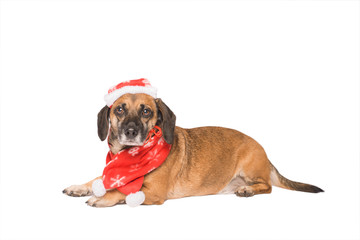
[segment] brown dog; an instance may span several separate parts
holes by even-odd
[[[171,151],[166,160],[161,166],[145,176],[144,182],[141,190],[145,193],[146,198],[144,204],[163,204],[165,200],[192,196],[233,193],[241,197],[249,197],[257,194],[270,193],[273,185],[287,189],[315,193],[324,191],[312,185],[291,181],[282,176],[270,162],[264,150],[255,140],[244,134],[235,130],[217,127],[205,127],[190,129],[185,129],[175,126],[176,117],[173,113],[161,99],[157,99],[145,94],[125,94],[115,101],[111,109],[106,106],[98,113],[98,134],[101,140],[105,140],[109,131],[109,120],[111,128],[111,133],[108,139],[110,150],[115,154],[129,146],[142,145],[149,131],[156,125],[160,126],[163,131],[165,141],[172,145]],[[94,196],[87,201],[88,205],[98,207],[109,207],[124,202],[126,196],[115,189],[109,191],[102,197],[98,198]],[[87,196],[92,194],[92,184],[94,180],[82,185],[74,185],[67,188],[62,192],[70,196]],[[127,131],[131,129],[131,135]]]

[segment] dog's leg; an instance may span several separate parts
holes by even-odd
[[[86,203],[90,206],[97,207],[108,207],[113,206],[117,204],[120,204],[125,203],[126,195],[120,192],[116,189],[112,189],[114,190],[107,191],[105,195],[101,197],[96,197],[94,196],[89,199]],[[144,192],[145,196],[145,200],[143,204],[146,205],[159,205],[163,204],[166,199],[165,194],[160,194],[160,193],[153,190],[157,189],[155,187],[152,191],[145,186],[140,190]]]
[[[93,196],[86,202],[89,206],[98,207],[108,207],[113,206],[117,204],[120,204],[125,203],[126,195],[120,192],[116,189],[112,189],[114,190],[107,191],[105,195],[101,197],[97,197]],[[157,194],[145,187],[144,187],[140,190],[143,191],[145,195],[145,200],[143,204],[146,205],[159,205],[163,204],[166,199],[163,195]]]
[[[73,185],[63,190],[63,193],[68,195],[71,196],[75,197],[88,196],[92,195],[92,182],[103,177],[100,176],[84,184],[80,185]]]
[[[144,181],[141,191],[143,191],[145,195],[145,200],[143,204],[146,205],[160,205],[164,203],[168,198],[167,196],[168,192],[168,185],[163,183],[166,182],[166,176],[165,172],[157,171],[152,174],[147,176]]]
[[[235,191],[235,194],[240,197],[249,197],[259,194],[271,193],[272,189],[271,185],[262,179],[261,179],[258,178],[254,181],[247,179],[246,180],[246,186],[242,186],[238,187]]]
[[[144,191],[145,196],[145,200],[143,204],[146,205],[161,205],[165,202],[166,198],[163,194],[157,194],[150,190],[146,188],[142,188],[143,193]]]
[[[249,197],[254,195],[259,194],[271,193],[272,189],[270,177],[270,163],[268,159],[264,150],[257,142],[253,141],[254,142],[250,142],[250,146],[246,150],[242,152],[243,156],[238,156],[240,159],[239,163],[238,176],[245,182],[245,186],[238,186],[235,190],[235,195],[242,197]]]
[[[94,196],[89,199],[86,203],[90,206],[97,207],[106,207],[115,206],[113,205],[124,203],[126,195],[120,192],[116,189],[112,189],[114,190],[107,191],[105,195],[101,197],[96,197]]]

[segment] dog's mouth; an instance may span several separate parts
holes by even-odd
[[[132,138],[130,139],[125,136],[125,134],[121,134],[118,139],[120,144],[126,146],[142,146],[144,144],[144,140],[141,139],[141,134],[138,135],[134,138]]]

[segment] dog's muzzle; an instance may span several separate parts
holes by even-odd
[[[138,146],[143,144],[143,142],[141,138],[141,134],[142,135],[139,128],[134,122],[130,122],[124,127],[121,134],[119,134],[119,140],[120,144],[131,146]]]

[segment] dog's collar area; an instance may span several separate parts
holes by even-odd
[[[160,127],[156,126],[150,130],[145,142],[142,146],[135,146],[124,149],[115,154],[109,151],[106,160],[106,166],[103,172],[103,184],[105,189],[112,189],[116,188],[121,192],[127,195],[138,192],[141,189],[144,178],[144,176],[158,167],[165,161],[171,149],[171,145],[165,142],[162,136],[162,131]]]
[[[160,127],[156,126],[150,130],[148,135],[143,145],[147,143],[149,140],[150,139],[154,137],[155,136],[159,137],[159,139],[162,135],[162,131]]]

